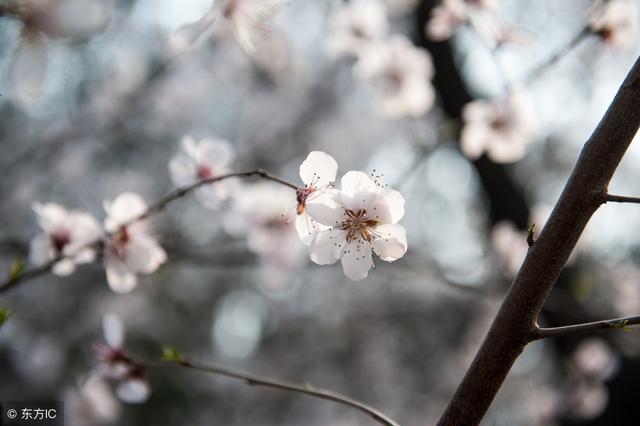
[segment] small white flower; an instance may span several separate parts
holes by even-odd
[[[76,264],[89,263],[95,261],[95,248],[87,246],[100,240],[102,230],[98,222],[89,214],[78,211],[67,211],[63,206],[53,203],[42,204],[34,202],[33,209],[37,216],[38,223],[43,232],[35,237],[30,244],[30,262],[37,266],[43,265],[60,255],[66,256],[52,266],[52,272],[57,275],[65,276],[74,272]]]
[[[533,142],[535,137],[535,115],[532,101],[527,92],[521,89],[512,89],[505,98],[496,100],[482,100],[474,101],[466,105],[463,111],[464,126],[461,133],[461,149],[471,159],[478,159],[485,151],[490,159],[497,163],[508,163],[517,161],[524,157],[527,145]]]
[[[310,259],[320,265],[334,264],[340,258],[346,276],[355,281],[364,279],[373,265],[372,250],[384,261],[391,262],[401,258],[407,250],[406,230],[397,222],[404,216],[404,199],[400,193],[391,189],[383,188],[362,172],[351,171],[342,176],[340,193],[324,193],[307,202],[308,213],[318,222],[329,228],[318,233],[311,246]]]
[[[410,117],[417,117],[426,113],[433,105],[435,98],[435,92],[430,81],[434,74],[434,70],[430,55],[423,49],[416,48],[406,37],[399,35],[394,35],[386,41],[371,44],[364,51],[354,70],[357,76],[374,86],[378,93],[378,105],[383,113],[393,118]]]
[[[336,56],[352,56],[357,57],[368,44],[381,39],[387,35],[388,25],[385,5],[379,0],[357,0],[339,5],[330,18],[329,27],[329,38],[327,44],[327,48],[330,54]]]
[[[179,153],[170,161],[169,166],[172,181],[177,186],[188,186],[203,180],[207,180],[229,172],[229,167],[234,157],[233,149],[227,141],[220,139],[204,139],[196,143],[191,136],[187,136],[182,139],[183,152]],[[225,182],[217,182],[202,186],[195,191],[195,195],[204,206],[214,210],[218,208],[221,201],[227,198],[229,194],[228,187]]]
[[[72,426],[90,426],[113,423],[120,416],[121,410],[121,406],[114,396],[106,382],[103,378],[97,375],[90,375],[75,387],[68,390],[65,394],[65,421]]]
[[[316,222],[306,211],[306,203],[322,193],[330,190],[335,181],[338,168],[337,163],[333,157],[323,152],[317,151],[311,152],[300,166],[299,173],[304,185],[296,191],[296,198],[297,202],[295,226],[299,236],[306,245],[310,244],[316,233],[324,227]]]
[[[637,5],[635,1],[631,0],[612,0],[604,1],[596,1],[588,13],[588,24],[590,31],[596,34],[606,43],[619,47],[627,47],[635,41],[638,28],[638,20]]]
[[[100,363],[98,367],[98,375],[102,377],[106,377],[117,382],[115,391],[118,398],[124,402],[135,404],[145,402],[149,397],[151,390],[148,382],[145,377],[145,369],[131,360],[124,350],[124,328],[119,317],[112,314],[106,314],[103,318],[102,323],[105,343],[98,343],[95,348],[98,359]]]
[[[105,220],[104,227],[112,235],[105,248],[104,261],[108,283],[113,291],[120,293],[126,293],[132,290],[137,284],[137,274],[150,274],[159,268],[167,259],[166,253],[149,232],[146,221],[137,221],[129,223],[147,211],[147,205],[139,195],[130,192],[126,192],[121,194],[111,202],[105,201],[104,206],[108,216]]]
[[[238,43],[245,51],[251,55],[256,55],[261,43],[269,36],[271,29],[271,22],[281,9],[286,0],[220,0],[219,10],[223,18],[230,23],[233,33]]]
[[[575,350],[572,356],[573,364],[579,373],[587,378],[603,381],[613,377],[618,370],[620,362],[618,355],[615,353],[607,342],[600,338],[593,337],[581,341]]]
[[[443,41],[449,39],[457,29],[468,21],[469,17],[469,10],[467,4],[462,0],[443,0],[440,4],[432,9],[430,17],[425,26],[425,33],[430,40],[435,41]]]
[[[289,225],[284,213],[292,207],[295,199],[293,191],[289,188],[270,182],[259,182],[255,184],[239,186],[237,191],[235,191],[231,209],[225,214],[224,225],[227,232],[235,236],[246,236],[249,249],[261,257],[264,262],[286,269],[297,266],[303,258],[303,247],[293,226]]]

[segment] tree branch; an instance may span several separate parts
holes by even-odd
[[[565,336],[573,333],[615,328],[629,331],[628,326],[640,325],[640,316],[631,316],[628,317],[606,320],[560,327],[546,328],[534,327],[530,340],[533,341],[547,338]]]
[[[530,249],[480,349],[439,421],[438,425],[477,425],[481,421],[517,358],[529,342],[541,308],[590,218],[602,203],[608,184],[640,125],[640,58],[633,66],[606,113],[584,147],[571,176],[547,223],[535,243]]]
[[[636,197],[621,196],[617,195],[610,194],[606,193],[603,198],[603,202],[608,202],[629,203],[633,203],[640,204],[640,198]]]
[[[191,185],[177,189],[150,205],[146,211],[126,224],[127,225],[146,219],[164,210],[168,205],[177,200],[192,192],[201,186],[218,182],[231,178],[241,178],[255,176],[281,184],[296,190],[299,188],[296,185],[261,169],[257,169],[252,171],[231,173],[199,181]],[[48,273],[55,264],[68,256],[61,252],[48,262],[42,265],[28,269],[18,274],[11,275],[4,281],[0,283],[0,293],[5,292],[19,284],[44,274]],[[83,246],[78,248],[77,251],[102,244],[101,238],[88,243]]]
[[[241,381],[252,386],[259,386],[299,393],[322,399],[329,400],[358,410],[367,414],[381,424],[388,426],[399,426],[398,423],[377,409],[368,405],[333,391],[316,388],[307,383],[303,384],[299,384],[238,371],[215,365],[207,364],[194,363],[183,358],[178,362],[169,362],[161,364],[148,365],[137,363],[136,364],[144,368],[151,369],[161,368],[182,367],[206,372],[227,377]]]

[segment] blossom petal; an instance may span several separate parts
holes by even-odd
[[[405,213],[405,200],[401,193],[395,190],[390,188],[386,188],[381,192],[381,196],[385,199],[387,203],[387,207],[391,216],[391,223],[396,223],[400,221],[403,217]]]
[[[317,151],[312,151],[302,163],[299,170],[300,177],[306,185],[311,185],[317,188],[325,186],[335,181],[338,168],[338,165],[334,158],[325,152]]]
[[[53,248],[51,244],[51,240],[47,234],[42,233],[33,238],[30,243],[29,262],[33,265],[38,266],[42,265],[46,263],[52,259],[54,255]]]
[[[124,343],[124,328],[121,320],[116,314],[108,313],[103,316],[102,323],[102,328],[105,342],[107,343],[109,347],[116,349],[122,348]]]
[[[295,228],[299,237],[304,244],[309,246],[315,237],[317,233],[326,228],[315,221],[307,212],[300,215],[296,215],[295,220]]]
[[[124,249],[124,259],[126,264],[131,271],[138,273],[143,273],[148,274],[154,272],[161,264],[165,262],[167,258],[166,253],[154,239],[144,234],[138,234],[128,243]]]
[[[224,173],[233,160],[235,156],[233,148],[229,142],[222,139],[213,138],[211,139],[204,139],[199,142],[196,149],[197,155],[196,159],[198,163],[205,164],[213,166],[214,172],[217,175]]]
[[[379,187],[373,182],[369,176],[362,172],[356,171],[350,171],[343,176],[341,180],[341,200],[345,207],[352,210],[367,209],[376,198]]]
[[[139,378],[133,378],[121,382],[116,388],[116,394],[120,400],[127,403],[136,404],[145,402],[149,397],[151,390],[149,384],[146,380]]]
[[[9,70],[9,78],[18,98],[22,101],[28,102],[39,96],[42,92],[42,87],[46,76],[47,54],[46,43],[39,35],[29,35],[20,43],[13,57]]]
[[[147,205],[140,195],[132,192],[124,192],[119,195],[111,202],[105,201],[104,205],[108,215],[108,217],[105,221],[105,227],[109,230],[113,230],[119,226],[125,224],[130,221],[143,214],[147,209]]]
[[[359,239],[349,242],[342,252],[342,264],[345,275],[350,279],[354,281],[360,281],[366,277],[373,264],[371,253],[371,245],[367,242],[366,242]]]
[[[377,255],[384,261],[391,262],[401,258],[406,253],[407,247],[406,231],[401,225],[393,224],[384,224],[376,227],[375,229],[377,237],[372,243],[373,248]]]
[[[137,278],[135,274],[131,272],[125,263],[117,257],[112,255],[108,255],[105,260],[105,268],[107,280],[110,287],[115,293],[127,293],[134,289],[137,283]]]
[[[320,224],[328,226],[335,226],[343,220],[344,214],[344,210],[338,197],[338,191],[315,191],[307,200],[305,204],[305,211]]]
[[[35,202],[32,206],[32,208],[36,214],[39,226],[46,232],[50,231],[61,225],[64,221],[67,213],[63,206],[55,203],[49,203],[43,204]]]
[[[197,172],[197,166],[194,160],[184,153],[178,153],[169,161],[169,169],[172,182],[177,186],[184,186],[192,184],[198,180],[196,176]]]
[[[320,232],[317,234],[311,245],[310,252],[310,259],[315,263],[319,265],[329,265],[335,263],[340,257],[342,249],[346,246],[346,232],[342,230],[331,229]]]
[[[59,276],[69,276],[76,270],[74,260],[66,258],[68,259],[63,259],[55,263],[52,268],[52,274]]]

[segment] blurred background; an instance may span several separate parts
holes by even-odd
[[[170,260],[127,295],[110,291],[101,262],[82,266],[70,277],[44,275],[0,295],[0,303],[13,313],[0,330],[0,400],[65,400],[68,424],[169,425],[370,425],[374,420],[340,405],[295,394],[259,388],[194,371],[154,370],[148,374],[153,393],[144,405],[125,405],[108,394],[83,396],[82,380],[94,365],[91,346],[102,339],[101,317],[115,312],[126,324],[127,348],[142,359],[159,360],[163,344],[173,345],[191,358],[335,390],[375,406],[406,426],[435,424],[469,364],[526,252],[526,231],[533,222],[540,231],[580,152],[640,51],[640,40],[634,35],[618,46],[593,26],[593,1],[466,1],[464,13],[452,14],[456,3],[425,0],[284,1],[256,49],[237,41],[243,17],[221,17],[198,33],[197,42],[184,44],[182,38],[212,8],[211,0],[96,0],[92,14],[76,13],[78,0],[51,1],[55,6],[67,2],[64,18],[91,26],[76,33],[56,32],[28,13],[0,12],[0,273],[7,274],[14,260],[28,258],[29,242],[39,231],[31,203],[54,202],[104,218],[103,201],[131,189],[151,203],[173,189],[167,165],[185,136],[226,138],[236,150],[233,171],[261,168],[298,183],[298,167],[310,151],[323,150],[337,159],[341,174],[349,170],[383,173],[385,182],[405,195],[409,251],[392,265],[375,258],[376,267],[363,282],[348,281],[339,265],[319,267],[308,260],[308,250],[295,238],[276,239],[279,253],[246,244],[253,227],[249,219],[244,234],[228,224],[241,213],[238,200],[255,198],[251,179],[236,183],[231,199],[214,212],[189,195],[153,218],[153,229]],[[639,416],[632,409],[640,391],[640,338],[637,332],[611,331],[532,343],[518,361],[484,421],[485,425],[636,425]],[[640,314],[640,212],[637,206],[609,204],[598,210],[544,309],[541,324],[553,326]],[[358,7],[363,28],[387,27],[377,37],[405,36],[429,63],[423,79],[435,92],[435,99],[420,111],[391,114],[380,106],[379,98],[398,88],[360,73],[371,45],[344,48],[346,38],[364,39],[344,10]],[[470,119],[464,107],[473,101],[502,99],[512,86],[527,91],[531,101],[525,153],[506,161],[460,150],[460,136]],[[634,143],[611,183],[612,194],[638,195],[640,148]],[[424,31],[438,14],[450,13],[451,36]],[[0,2],[0,10],[17,5],[28,11],[37,1]],[[291,201],[269,206],[277,213],[295,206],[293,191]],[[418,85],[407,88],[409,98],[425,88]]]

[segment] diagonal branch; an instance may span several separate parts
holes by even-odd
[[[367,414],[381,424],[388,426],[399,426],[398,423],[379,410],[375,408],[341,394],[333,391],[316,388],[307,383],[303,384],[299,384],[229,369],[225,367],[209,364],[194,363],[183,358],[178,362],[169,362],[161,364],[148,365],[136,363],[137,365],[148,369],[180,367],[196,370],[223,376],[244,382],[249,385],[254,386],[258,386],[299,393],[322,399],[329,400],[358,410]]]
[[[222,175],[199,181],[191,185],[176,189],[172,192],[150,205],[144,213],[130,221],[127,225],[146,219],[163,211],[168,205],[177,200],[192,192],[203,185],[212,184],[231,178],[243,178],[257,176],[297,190],[299,187],[294,184],[261,169],[257,169],[246,172],[238,172]],[[61,252],[45,264],[25,270],[19,274],[11,275],[4,281],[0,283],[0,293],[5,292],[22,282],[27,281],[49,272],[54,265],[61,260],[69,256]],[[77,249],[77,251],[84,249],[98,246],[103,243],[101,239],[96,239]]]
[[[606,193],[603,198],[603,202],[608,202],[629,203],[636,203],[636,204],[640,203],[640,198],[638,197],[634,197],[622,196],[610,194]]]
[[[606,329],[621,329],[625,331],[631,331],[626,327],[640,325],[640,316],[631,316],[628,317],[592,322],[559,327],[547,328],[534,327],[531,336],[531,341],[539,340],[546,338],[559,337],[579,332],[592,331]]]

